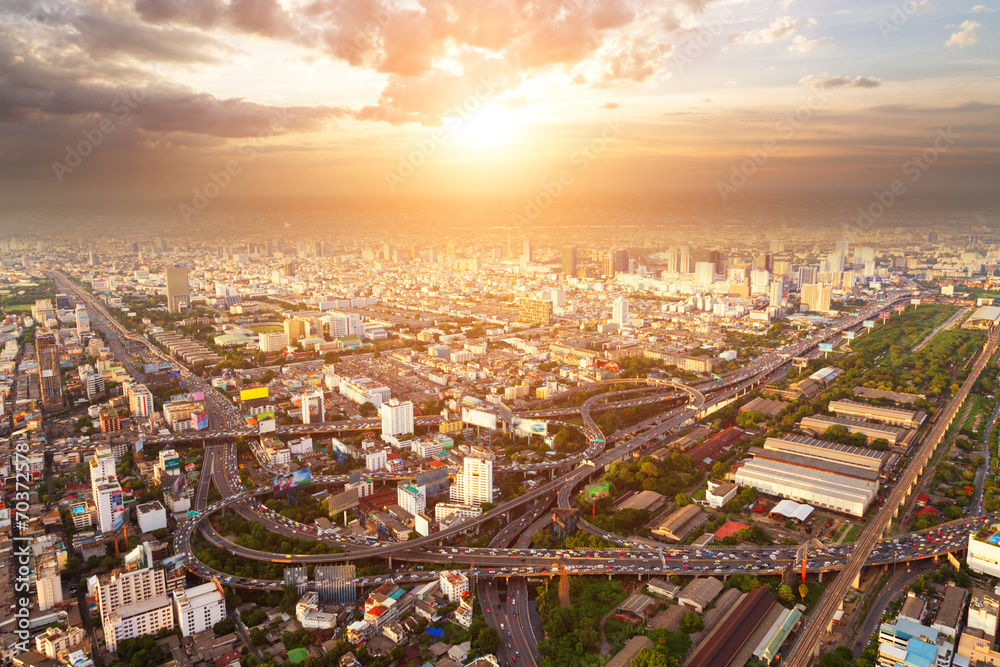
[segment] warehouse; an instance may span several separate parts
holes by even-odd
[[[707,521],[707,515],[696,505],[691,504],[680,508],[669,515],[652,533],[673,542],[680,542],[684,540],[699,526]]]
[[[904,429],[874,422],[851,418],[817,415],[802,418],[799,426],[803,429],[809,429],[821,434],[828,428],[835,425],[843,425],[852,433],[863,433],[869,443],[880,438],[887,440],[891,446],[899,445],[908,446],[916,435],[916,430],[910,429]]]
[[[754,487],[764,493],[802,502],[855,516],[861,517],[877,495],[879,486],[877,479],[868,480],[795,464],[791,462],[756,458],[743,463],[736,472],[735,481],[737,485]]]
[[[881,472],[886,466],[887,461],[891,458],[891,454],[802,436],[787,436],[782,438],[767,438],[763,446],[765,450],[779,451],[806,456],[825,461]]]
[[[859,480],[877,486],[879,472],[866,468],[854,466],[837,461],[809,456],[804,454],[758,448],[751,448],[748,453],[757,461],[774,461],[811,470]]]
[[[877,421],[906,428],[918,428],[926,418],[926,413],[919,411],[913,411],[895,408],[878,407],[845,399],[829,402],[829,410],[840,416],[845,417]]]

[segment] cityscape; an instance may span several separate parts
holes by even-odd
[[[993,4],[777,0],[4,0],[0,15],[0,667],[1000,667],[1000,71]]]

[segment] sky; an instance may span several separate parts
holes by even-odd
[[[667,196],[678,193],[718,204],[756,196],[794,192],[848,192],[861,201],[897,187],[895,197],[941,192],[991,196],[1000,181],[999,3],[932,0],[810,2],[806,0],[689,0],[654,2],[610,0],[4,0],[0,5],[0,203],[165,200],[186,218],[208,206],[255,196],[288,198],[475,196],[515,198],[529,219],[562,198]]]

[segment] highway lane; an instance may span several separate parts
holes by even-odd
[[[980,373],[995,351],[1000,340],[994,331],[974,364],[967,378],[958,392],[941,413],[934,426],[927,435],[919,451],[910,462],[886,500],[874,517],[870,519],[855,545],[854,555],[848,559],[841,573],[825,590],[823,596],[807,618],[785,662],[791,667],[806,667],[819,645],[820,638],[864,565],[879,538],[889,526],[896,512],[904,502],[964,401]]]

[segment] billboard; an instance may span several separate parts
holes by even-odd
[[[490,412],[462,407],[462,421],[470,425],[478,426],[492,430],[497,429],[497,414]]]
[[[143,369],[145,374],[150,374],[155,373],[159,371],[159,363],[149,363],[144,365]]]
[[[204,430],[208,428],[209,420],[207,411],[203,411],[192,415],[192,420],[195,430]]]
[[[588,486],[585,490],[585,497],[588,502],[593,502],[610,496],[610,487],[609,483],[601,483]]]
[[[818,348],[822,351],[829,352],[834,350],[833,345],[829,343],[820,343]]]
[[[167,376],[173,378],[180,377],[181,373],[180,370],[170,370],[168,371],[167,372]]]
[[[246,401],[261,398],[267,398],[269,395],[268,386],[242,390],[240,391],[240,401]]]
[[[168,362],[160,362],[158,365],[158,369],[161,370],[170,370],[173,366],[172,362],[166,361]]]
[[[501,401],[498,405],[498,411],[501,421],[506,424],[511,424],[513,416],[512,410]]]
[[[353,488],[331,496],[327,499],[328,507],[328,513],[331,515],[337,514],[348,509],[355,507],[359,504],[357,488]]]
[[[259,423],[266,420],[271,420],[275,419],[275,414],[274,410],[268,410],[270,411],[261,412],[254,415]]]
[[[857,334],[856,332],[850,331],[849,332],[845,332],[844,337],[849,340],[853,340],[856,338]]]
[[[275,492],[286,490],[296,486],[307,484],[311,482],[311,472],[308,468],[295,471],[284,475],[274,476],[272,485]]]
[[[874,327],[876,326],[874,321],[872,320],[866,320],[863,322],[863,326],[870,328]]]
[[[271,433],[276,431],[276,420],[273,418],[261,421],[258,421],[259,434]]]
[[[204,392],[195,392],[187,394],[188,400],[193,401],[204,401]]]
[[[517,417],[513,417],[512,421],[512,425],[515,430],[526,434],[547,435],[547,422],[539,420],[534,420]]]

